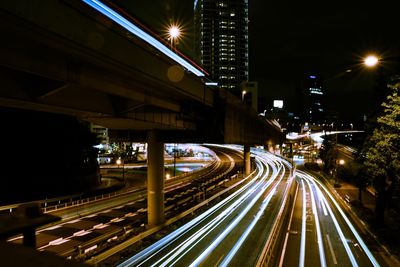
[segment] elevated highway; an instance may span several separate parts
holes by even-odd
[[[40,2],[24,1],[6,1],[0,5],[2,44],[0,51],[0,79],[2,83],[2,89],[0,93],[0,106],[42,111],[72,115],[93,123],[112,129],[111,133],[122,138],[140,141],[146,138],[148,129],[162,131],[160,135],[164,142],[179,142],[192,141],[222,143],[262,144],[280,142],[281,136],[280,130],[257,117],[256,112],[245,106],[239,99],[224,91],[207,86],[207,73],[182,54],[170,50],[167,44],[154,34],[150,33],[133,18],[108,2],[109,8],[107,12],[100,8],[100,1],[63,1],[45,0]]]
[[[164,182],[163,151],[165,142],[183,143],[188,142],[226,143],[245,144],[246,173],[250,173],[250,144],[269,145],[281,143],[283,138],[281,130],[264,119],[259,118],[257,113],[229,92],[208,86],[207,73],[185,56],[169,49],[167,44],[109,1],[77,0],[45,0],[37,2],[23,1],[3,1],[0,6],[0,28],[4,37],[0,50],[0,79],[2,86],[0,93],[0,106],[70,115],[109,128],[111,134],[123,140],[147,142],[148,146],[148,221],[151,226],[161,224],[164,220]]]

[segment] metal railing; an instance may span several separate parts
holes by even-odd
[[[0,214],[11,213],[15,211],[19,206],[27,204],[39,204],[41,209],[43,213],[50,213],[52,212],[79,206],[85,204],[92,203],[98,201],[128,194],[136,192],[144,188],[124,189],[108,193],[104,193],[99,195],[87,197],[83,197],[84,193],[67,196],[41,200],[19,203],[2,206],[0,208]],[[169,184],[174,184],[192,179],[192,175],[200,176],[204,173],[217,168],[218,162],[216,159],[208,163],[208,164],[203,168],[179,175],[173,177],[166,182]]]

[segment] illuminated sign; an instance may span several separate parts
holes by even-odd
[[[274,100],[273,103],[273,107],[278,108],[283,108],[283,100]]]
[[[309,92],[312,94],[316,94],[323,95],[323,93],[321,89],[319,88],[309,88]]]

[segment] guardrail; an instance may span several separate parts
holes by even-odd
[[[81,205],[114,197],[128,194],[136,192],[143,189],[141,188],[134,189],[126,190],[121,190],[90,197],[84,197],[83,199],[84,193],[67,196],[34,201],[13,204],[0,207],[0,214],[11,213],[15,211],[19,206],[24,205],[35,204],[39,204],[41,209],[43,213],[49,213],[73,207],[77,207]],[[190,179],[191,176],[196,175],[200,175],[210,169],[216,168],[217,160],[215,159],[207,164],[205,167],[197,170],[180,175],[175,176],[168,180],[172,184],[179,182],[183,182],[182,180],[185,178]]]
[[[92,265],[96,265],[127,248],[133,244],[153,234],[183,218],[201,208],[208,205],[211,202],[232,190],[249,179],[258,170],[254,170],[251,174],[244,178],[240,180],[236,183],[205,200],[193,207],[181,213],[174,217],[167,220],[164,224],[157,226],[153,227],[126,240],[114,246],[100,254],[94,256],[85,262]],[[235,164],[232,161],[230,167],[227,171],[217,176],[220,178],[228,174],[232,170]],[[236,174],[229,178],[233,179],[238,176]]]

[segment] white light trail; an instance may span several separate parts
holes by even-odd
[[[299,267],[304,267],[305,255],[305,249],[306,229],[306,192],[305,186],[303,180],[301,180],[302,187],[303,193],[302,195],[303,199],[302,218],[302,224],[301,237],[300,254],[299,263]]]
[[[204,73],[195,67],[190,63],[181,57],[179,56],[165,45],[152,36],[141,29],[128,20],[106,5],[98,0],[82,0],[82,1],[98,11],[124,28],[139,38],[143,40],[161,52],[193,73],[197,76],[204,76]]]
[[[337,202],[324,185],[313,177],[310,178],[314,181],[314,182],[319,184],[321,188],[323,188],[326,193],[334,204],[337,209],[354,235],[368,257],[371,263],[376,267],[380,266],[373,255],[364,242],[350,221],[345,214],[343,210],[342,210]]]
[[[313,213],[315,218],[315,222],[317,231],[318,247],[319,248],[320,262],[322,267],[326,267],[326,262],[323,244],[322,236],[320,226],[320,222],[318,216],[318,212],[316,206],[314,195],[310,182],[306,179],[307,185],[308,183],[309,190],[311,194],[312,206]]]
[[[201,253],[199,257],[197,257],[195,261],[194,260],[190,266],[192,267],[197,266],[208,256],[211,251],[215,249],[226,236],[231,232],[233,228],[237,226],[238,224],[264,193],[262,189],[252,200],[241,213],[237,216],[233,222],[229,224],[229,225],[207,248],[206,250]],[[276,190],[272,190],[268,196],[267,198],[271,198],[273,195],[272,193]]]
[[[323,200],[324,197],[322,192],[318,186],[316,186],[315,189],[317,190],[317,194],[318,196],[319,202],[323,210],[324,216],[328,216],[328,214],[326,206],[324,201]]]
[[[244,242],[247,237],[253,229],[256,224],[264,212],[264,211],[268,205],[272,197],[275,192],[276,188],[273,188],[266,198],[263,202],[261,207],[249,226],[248,226],[246,230],[239,239],[237,243],[234,246],[220,265],[221,266],[227,266]]]
[[[220,209],[235,197],[242,195],[224,210],[220,211],[216,218],[214,218],[199,230],[194,233],[183,241],[173,247],[167,254],[160,257],[152,265],[168,266],[173,265],[184,256],[187,252],[195,247],[201,240],[218,226],[230,214],[254,192],[261,189],[262,193],[265,193],[266,188],[269,188],[283,167],[281,163],[274,162],[275,157],[268,154],[264,154],[268,155],[268,159],[261,159],[256,156],[256,162],[261,171],[263,167],[261,160],[267,167],[267,175],[261,176],[262,172],[253,178],[240,189],[199,216],[151,246],[122,263],[118,266],[130,266],[149,265],[148,261],[156,256],[163,249],[171,243],[176,241],[210,216]],[[251,206],[259,198],[258,194],[256,198],[252,197],[250,206],[240,213],[224,232],[214,239],[213,244],[208,248],[217,246],[221,241],[230,231],[240,221]],[[271,177],[266,181],[270,167],[272,170]],[[240,246],[240,241],[235,246]],[[205,250],[204,255],[209,254]],[[267,195],[272,197],[273,193]],[[284,175],[282,173],[281,180]],[[273,188],[272,192],[276,191]],[[245,236],[242,237],[244,241]]]
[[[230,207],[226,209],[219,215],[203,227],[193,235],[189,238],[184,241],[186,242],[181,243],[179,248],[179,250],[177,246],[174,250],[172,250],[166,255],[157,261],[155,264],[162,263],[161,266],[167,266],[174,259],[176,260],[170,264],[172,265],[181,258],[191,249],[197,244],[213,230],[218,226],[231,214],[247,199],[248,195],[243,195],[242,197],[233,203]],[[254,192],[257,188],[252,188],[250,192]],[[173,251],[175,253],[171,256],[170,256]]]
[[[255,175],[255,177],[238,190],[197,217],[178,229],[152,245],[138,253],[119,265],[117,266],[130,266],[137,265],[139,262],[144,263],[149,260],[153,257],[164,247],[168,244],[173,242],[189,231],[196,226],[220,209],[224,205],[243,192],[252,186],[256,182],[259,177]]]
[[[293,199],[293,203],[290,217],[287,230],[285,237],[284,243],[279,263],[279,265],[277,266],[281,267],[283,266],[283,262],[285,257],[286,249],[289,236],[290,230],[291,229],[293,216],[296,204],[297,197],[298,191],[298,187],[297,188],[295,192],[295,195]],[[297,183],[297,187],[298,185]]]
[[[326,199],[324,198],[323,198],[329,213],[331,217],[335,227],[338,233],[344,247],[346,251],[352,265],[353,266],[358,266],[357,262],[348,244],[345,236],[333,212]],[[305,173],[300,174],[300,175],[302,178],[310,180],[311,182],[315,184],[314,180],[312,177]]]
[[[251,194],[257,190],[263,185],[263,181],[267,178],[267,175],[264,175],[263,180],[256,184],[246,192],[246,194],[229,206],[225,211],[228,210],[229,214],[228,214],[222,218],[217,218],[213,220],[213,224],[209,224],[200,231],[195,234],[194,238],[189,238],[188,242],[193,244],[189,247],[191,248],[182,247],[171,256],[167,259],[164,257],[157,262],[156,265],[162,262],[162,266],[173,265],[181,258],[191,249],[203,239],[209,233],[225,220],[228,216],[228,215],[238,208],[240,204],[244,202]],[[235,221],[226,228],[223,233],[218,236],[216,240],[209,246],[207,250],[203,252],[207,254],[211,251],[210,248],[215,248],[221,241],[237,224],[247,213],[259,198],[262,195],[259,193],[256,197],[252,199],[251,203],[236,217]],[[262,194],[266,189],[272,183],[273,179],[271,179],[260,189]],[[259,165],[261,170],[259,175],[263,174],[263,166]],[[208,230],[206,234],[200,237],[202,233],[207,230]],[[175,261],[170,264],[170,263],[175,257]],[[213,225],[212,229],[208,229]],[[198,259],[201,257],[200,255]]]

